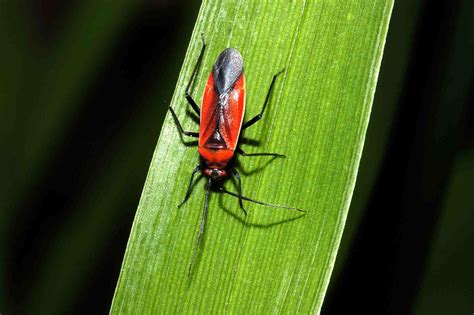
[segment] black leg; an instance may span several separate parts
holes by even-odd
[[[224,188],[220,186],[219,191],[244,200],[258,204],[270,207],[276,208],[280,208],[297,211],[300,212],[306,212],[305,210],[294,207],[286,206],[284,205],[272,204],[264,202],[249,198],[233,192],[228,191]]]
[[[242,196],[242,186],[241,179],[240,175],[236,169],[232,168],[231,169],[231,170],[233,174],[237,179],[238,183],[238,185],[237,187],[239,196]],[[240,207],[244,213],[246,215],[248,214],[243,206],[243,202],[241,198],[239,198],[239,203]]]
[[[277,76],[282,73],[285,70],[283,69],[273,76],[273,78],[265,99],[263,106],[260,113],[248,121],[243,124],[241,129],[243,130],[251,126],[261,119],[262,117],[272,92]]]
[[[185,131],[182,126],[176,114],[171,106],[170,105],[169,109],[176,123],[181,134],[183,134],[187,136],[198,138],[200,133],[196,132]]]
[[[202,165],[200,164],[193,170],[189,184],[187,190],[186,194],[183,200],[179,203],[178,207],[182,206],[189,198],[192,192],[193,185],[194,179],[195,174],[201,170],[202,169]]]
[[[192,259],[189,268],[188,273],[188,277],[192,276],[191,275],[195,260],[198,253],[199,252],[205,227],[205,223],[207,215],[209,199],[209,195],[211,186],[211,179],[210,177],[206,186],[206,190],[204,208],[202,215],[202,217],[198,236],[195,247],[194,248]]]
[[[286,158],[286,156],[282,154],[274,153],[245,153],[241,148],[237,147],[235,151],[243,156],[268,156],[281,157]]]
[[[190,88],[195,77],[198,69],[202,60],[203,54],[206,46],[204,38],[204,37],[201,33],[202,41],[202,47],[200,53],[200,54],[194,68],[192,74],[185,91],[185,95],[188,102],[191,106],[198,116],[200,116],[200,110],[198,106],[192,97],[189,93]]]

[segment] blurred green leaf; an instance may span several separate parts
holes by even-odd
[[[19,301],[2,301],[6,284],[5,253],[12,241],[11,223],[22,219],[21,206],[29,202],[31,197],[31,189],[41,181],[59,146],[64,143],[68,134],[68,128],[76,113],[80,112],[80,104],[90,83],[97,73],[108,51],[113,48],[117,36],[125,25],[124,21],[140,3],[136,1],[120,0],[112,2],[81,1],[68,8],[68,17],[50,40],[45,43],[43,38],[37,38],[40,32],[36,33],[34,18],[26,5],[22,2],[8,1],[0,3],[0,39],[3,44],[0,53],[1,70],[0,79],[0,93],[1,145],[4,149],[1,155],[0,174],[9,180],[2,181],[0,192],[0,307],[14,304]]]
[[[27,22],[27,13],[13,6],[7,14],[18,15],[17,19],[23,18],[24,24],[18,27],[31,36],[21,35],[28,48],[28,53],[19,52],[21,66],[16,69],[18,78],[12,82],[17,85],[9,87],[9,102],[5,103],[5,109],[8,114],[3,120],[12,124],[6,142],[10,152],[7,156],[8,162],[4,172],[11,179],[2,194],[5,198],[6,214],[14,214],[12,210],[27,194],[37,179],[43,177],[48,161],[57,152],[57,147],[65,141],[67,127],[80,109],[78,105],[84,96],[87,88],[99,69],[104,57],[113,46],[126,18],[138,4],[135,0],[119,0],[112,3],[97,1],[79,1],[71,12],[71,17],[47,47],[40,47],[32,38],[30,26]],[[17,45],[23,41],[14,40]],[[12,51],[20,50],[19,45]]]
[[[366,130],[392,5],[390,0],[379,0],[368,4],[364,1],[337,2],[331,1],[297,2],[279,7],[270,1],[249,1],[243,4],[228,1],[203,3],[172,103],[188,130],[197,130],[197,126],[185,115],[188,110],[183,94],[201,45],[199,33],[204,33],[209,44],[192,94],[198,99],[211,66],[219,52],[226,47],[234,47],[240,50],[244,58],[247,80],[247,115],[251,116],[260,110],[272,75],[284,67],[285,71],[278,81],[271,102],[262,122],[245,132],[245,138],[255,139],[260,145],[256,147],[244,145],[246,152],[273,151],[287,154],[288,159],[271,161],[263,158],[239,158],[244,179],[244,194],[267,202],[291,205],[306,209],[308,214],[303,217],[288,211],[247,204],[248,217],[243,216],[235,199],[212,194],[202,253],[195,266],[192,278],[186,277],[196,238],[203,205],[203,181],[196,185],[191,199],[180,210],[175,207],[184,195],[191,170],[198,162],[197,151],[182,144],[176,127],[170,116],[165,122],[149,172],[133,227],[112,306],[112,313],[198,312],[225,311],[235,313],[273,311],[296,312],[319,312],[330,277],[353,190]],[[235,189],[229,180],[226,185],[230,191]]]
[[[474,40],[474,30],[471,26],[474,18],[474,3],[470,1],[461,1],[447,43],[447,52],[443,56],[445,63],[442,74],[438,77],[440,89],[434,92],[438,104],[434,123],[432,127],[437,150],[425,150],[424,154],[444,163],[450,163],[446,171],[448,183],[439,218],[432,237],[430,254],[427,260],[414,308],[414,314],[468,314],[473,312],[474,276],[472,269],[474,258],[472,247],[474,240],[472,225],[474,221],[472,186],[474,175],[474,151],[469,124],[471,118],[468,114],[472,111],[472,96]],[[424,185],[435,188],[439,182],[432,179]],[[443,172],[438,165],[435,173]]]
[[[471,245],[474,243],[474,235],[472,231],[472,222],[474,222],[474,213],[472,209],[472,180],[474,176],[474,149],[463,153],[456,160],[450,179],[449,187],[442,215],[434,235],[432,250],[425,272],[425,278],[421,286],[415,308],[416,314],[467,314],[472,313],[472,299],[474,292],[474,277],[471,269],[474,264],[474,257]]]

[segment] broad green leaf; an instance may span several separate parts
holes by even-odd
[[[368,121],[392,5],[391,0],[340,2],[324,0],[307,2],[242,1],[206,1],[202,6],[171,105],[175,108],[186,129],[198,130],[184,99],[184,90],[201,47],[200,34],[204,33],[208,46],[192,94],[199,102],[207,76],[218,53],[226,47],[236,47],[244,57],[247,85],[247,119],[260,110],[273,74],[285,68],[277,83],[268,108],[261,122],[245,131],[242,147],[248,152],[277,152],[287,154],[287,159],[270,159],[262,157],[238,157],[238,166],[243,174],[244,195],[268,202],[295,206],[308,210],[305,216],[287,210],[270,208],[247,203],[248,216],[243,215],[235,198],[212,193],[203,246],[189,279],[188,270],[199,227],[204,198],[204,179],[198,182],[189,201],[180,208],[176,207],[184,195],[191,171],[199,161],[196,148],[183,144],[173,120],[168,116],[164,124],[150,168],[132,230],[111,309],[111,313],[228,312],[319,312],[333,267],[354,185]],[[224,184],[230,191],[236,189],[231,180]]]

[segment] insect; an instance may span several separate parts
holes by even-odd
[[[207,179],[204,207],[198,236],[189,271],[190,272],[200,246],[204,231],[208,208],[210,190],[214,189],[220,192],[228,194],[238,198],[240,207],[247,216],[247,213],[243,205],[243,200],[267,206],[305,212],[304,210],[288,206],[271,204],[255,200],[242,195],[241,177],[238,171],[231,165],[236,152],[243,156],[262,156],[285,157],[284,155],[275,153],[246,153],[237,145],[241,131],[253,125],[261,119],[268,103],[276,80],[281,71],[274,75],[269,88],[262,108],[259,114],[247,121],[243,122],[245,110],[245,78],[243,70],[243,60],[241,55],[235,48],[227,48],[220,53],[213,67],[204,90],[201,110],[189,93],[189,91],[202,59],[206,46],[203,36],[202,39],[202,47],[185,92],[187,101],[194,111],[200,118],[200,126],[199,133],[184,130],[172,106],[168,107],[179,130],[182,135],[199,138],[198,149],[201,161],[192,173],[190,181],[184,198],[178,206],[179,207],[188,200],[192,192],[195,173],[201,172]],[[237,193],[226,190],[222,185],[223,181],[232,176],[237,179]]]

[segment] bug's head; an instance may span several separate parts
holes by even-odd
[[[210,168],[206,168],[205,170],[204,168],[203,174],[207,177],[211,178],[214,181],[218,181],[223,179],[227,177],[228,175],[227,171],[223,169]]]

